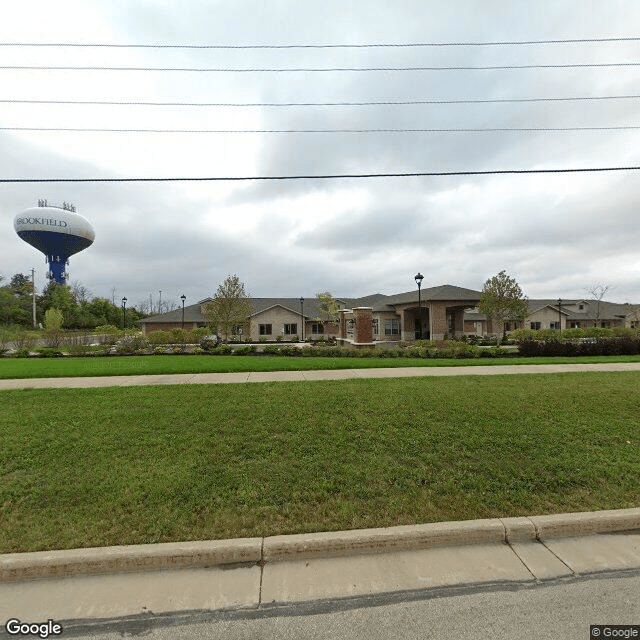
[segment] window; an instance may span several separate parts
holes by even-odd
[[[284,334],[287,335],[292,335],[297,334],[297,323],[292,323],[294,324],[285,324],[284,327]]]
[[[394,320],[385,320],[385,335],[400,335],[400,320],[392,319]]]
[[[579,310],[583,310],[584,309],[584,305],[583,304],[579,304]]]
[[[377,318],[372,320],[372,329],[373,335],[379,335],[379,318],[378,320]]]
[[[541,323],[539,322],[531,322],[530,324],[530,328],[533,330],[539,330],[541,327]]]
[[[575,321],[571,321],[570,324],[570,328],[580,328],[581,324],[580,322]]]
[[[560,322],[550,322],[550,329],[555,330],[560,330]]]
[[[324,332],[324,325],[321,323],[315,323],[311,325],[311,333],[314,334],[323,334]]]
[[[260,324],[259,327],[259,335],[272,335],[272,325],[270,324]]]

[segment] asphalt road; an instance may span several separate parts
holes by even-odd
[[[59,637],[90,638],[94,640],[116,640],[123,637],[143,636],[152,640],[198,640],[205,639],[246,640],[298,640],[326,638],[352,640],[442,640],[474,639],[508,640],[531,638],[538,640],[585,640],[590,638],[590,624],[640,625],[640,571],[605,574],[525,585],[500,585],[433,590],[269,609],[210,613],[195,612],[176,616],[151,616],[100,622],[94,626],[67,627]]]

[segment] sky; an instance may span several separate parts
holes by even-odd
[[[609,66],[389,71],[159,71],[0,69],[0,276],[36,271],[36,288],[46,285],[44,256],[18,238],[13,229],[14,216],[45,198],[50,203],[70,202],[94,225],[94,245],[70,259],[70,280],[86,287],[93,295],[137,305],[187,299],[187,305],[211,295],[228,275],[237,274],[254,297],[309,297],[326,290],[339,297],[401,293],[415,288],[414,274],[424,274],[423,287],[451,284],[480,291],[486,280],[504,269],[530,298],[582,298],[594,284],[609,285],[608,300],[640,304],[640,175],[637,171],[561,174],[431,176],[364,179],[178,182],[9,183],[1,180],[48,178],[190,178],[555,169],[640,166],[640,130],[255,133],[259,130],[414,129],[488,129],[640,126],[640,40],[449,46],[453,43],[493,43],[640,37],[640,4],[622,0],[553,0],[361,1],[208,0],[22,0],[5,9],[0,26],[0,67],[39,66],[210,69],[332,69],[620,64]],[[55,101],[257,104],[440,101],[436,104],[288,106],[180,106],[125,104],[60,104]],[[15,131],[7,128],[73,128],[235,131],[230,133]],[[24,44],[182,45],[178,48],[23,46]],[[302,47],[302,45],[439,44],[435,46]],[[187,48],[183,45],[203,45],[247,48]]]

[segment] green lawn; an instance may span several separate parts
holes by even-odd
[[[546,357],[526,358],[520,357],[465,359],[444,359],[328,357],[176,355],[158,355],[154,356],[134,356],[39,358],[0,358],[0,379],[22,378],[70,377],[129,375],[263,371],[403,367],[535,364],[593,363],[602,362],[640,362],[640,356],[602,356],[567,358],[559,357]]]
[[[252,536],[479,518],[640,506],[640,372],[413,379],[359,380],[328,382],[82,389],[0,391],[0,552]]]

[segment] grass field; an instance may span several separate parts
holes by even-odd
[[[601,362],[640,362],[640,356],[601,356],[569,358],[565,357],[544,357],[528,358],[518,357],[467,359],[357,358],[264,356],[159,355],[155,356],[117,356],[93,358],[66,357],[62,358],[0,359],[0,379],[25,378],[72,377],[158,374],[201,373],[262,371],[403,367],[535,364],[594,363]]]
[[[0,393],[0,552],[252,536],[466,519],[640,506],[640,372],[412,379],[363,380],[305,383],[5,391]]]

